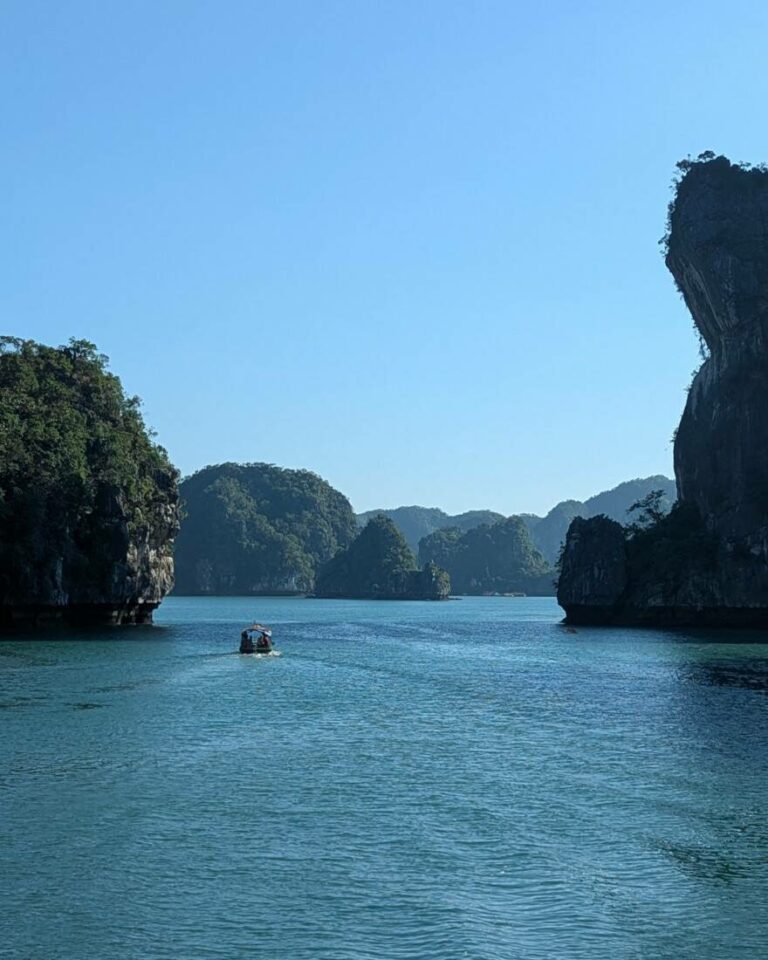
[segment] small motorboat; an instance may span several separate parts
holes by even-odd
[[[280,656],[279,652],[274,649],[272,642],[272,633],[271,629],[263,625],[256,623],[244,629],[241,633],[239,653],[260,657],[273,656]]]

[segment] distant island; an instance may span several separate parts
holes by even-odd
[[[143,423],[138,398],[126,396],[119,379],[107,370],[107,361],[89,341],[73,340],[57,349],[24,339],[0,336],[0,628],[62,621],[72,623],[141,623],[150,621],[154,610],[173,585],[172,541],[179,527],[177,474],[164,449],[153,442]]]
[[[380,514],[370,519],[353,543],[322,567],[318,574],[315,596],[323,598],[394,600],[446,600],[450,593],[450,580],[448,574],[434,563],[428,562],[420,570],[406,541],[391,519]]]
[[[675,481],[660,475],[626,481],[611,489],[597,494],[584,501],[564,500],[557,504],[543,517],[529,513],[516,514],[522,519],[531,535],[534,546],[551,566],[556,563],[570,523],[576,516],[586,518],[601,515],[607,516],[621,523],[626,523],[631,519],[628,512],[633,503],[655,490],[662,490],[661,506],[668,512],[677,498]],[[463,533],[482,525],[491,525],[507,519],[504,515],[490,510],[474,510],[453,516],[436,507],[402,506],[394,508],[371,511],[356,515],[361,528],[371,517],[381,513],[393,520],[414,552],[419,553],[421,540],[438,530],[454,528]]]
[[[355,516],[347,497],[314,473],[262,463],[226,463],[207,466],[181,481],[163,449],[153,442],[142,421],[137,399],[128,397],[92,343],[74,340],[64,347],[54,348],[7,336],[0,341],[0,591],[0,625],[43,622],[48,619],[118,623],[145,622],[173,586],[177,595],[307,596],[394,599],[444,599],[449,593],[553,595],[559,551],[572,518],[600,515],[626,523],[630,504],[656,490],[656,509],[666,514],[674,501],[674,482],[659,476],[629,481],[585,501],[562,501],[543,517],[530,514],[508,517],[489,510],[474,510],[453,516],[437,508],[413,506]]]
[[[423,567],[433,562],[449,573],[452,591],[457,594],[514,593],[554,596],[556,575],[555,564],[570,521],[575,516],[588,517],[600,513],[627,521],[631,504],[654,489],[662,489],[661,508],[668,511],[674,499],[674,482],[659,476],[629,481],[585,501],[563,501],[542,518],[529,514],[508,518],[489,510],[475,510],[453,517],[438,508],[408,507],[355,516],[346,497],[315,474],[305,470],[290,470],[263,463],[240,464],[228,463],[206,467],[181,482],[180,489],[184,518],[176,542],[176,595],[317,595],[318,575],[323,566],[351,546],[356,537],[372,520],[385,515],[393,524],[411,555],[411,572],[417,568],[415,555]],[[426,529],[432,529],[413,548],[407,539]],[[354,554],[362,565],[371,561],[372,553]],[[334,595],[340,595],[341,587],[334,587]]]
[[[692,383],[673,447],[679,500],[670,513],[659,510],[653,496],[646,499],[638,523],[625,527],[605,517],[574,520],[568,531],[557,595],[569,623],[675,625],[766,626],[768,615],[768,371],[768,168],[735,164],[710,152],[679,163],[680,176],[669,212],[665,261],[692,315],[705,358]]]
[[[453,528],[465,531],[482,524],[489,524],[505,519],[504,515],[490,510],[474,510],[455,515],[449,515],[440,508],[416,506],[403,506],[395,508],[367,511],[357,515],[357,522],[361,529],[374,517],[380,514],[387,516],[396,524],[414,554],[418,553],[420,541],[425,537],[440,529]]]
[[[265,463],[226,463],[201,469],[181,483],[180,492],[185,515],[175,548],[177,595],[290,595],[312,593],[318,568],[352,543],[358,530],[348,499],[311,471],[285,469]]]
[[[445,569],[450,577],[454,593],[468,595],[524,593],[531,595],[554,595],[554,570],[534,545],[527,527],[521,518],[514,516],[493,524],[483,524],[464,532],[455,527],[437,531],[421,540],[418,558],[422,564],[434,563]]]

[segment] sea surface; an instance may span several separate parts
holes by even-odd
[[[768,956],[768,647],[765,634],[566,628],[552,599],[481,598],[434,604],[235,598],[169,598],[150,627],[14,639],[0,642],[0,957],[40,960],[444,960],[756,959]],[[254,619],[271,624],[282,658],[238,656],[239,630]]]

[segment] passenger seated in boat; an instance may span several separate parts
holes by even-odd
[[[254,646],[253,639],[248,630],[243,630],[241,634],[240,653],[254,653]]]
[[[260,633],[257,641],[256,648],[257,652],[270,652],[272,649],[271,643],[269,637],[264,633]]]

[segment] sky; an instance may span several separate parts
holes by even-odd
[[[73,336],[94,340],[130,393],[143,397],[145,417],[183,474],[222,461],[261,461],[314,470],[346,494],[357,511],[405,504],[542,513],[562,498],[584,498],[634,476],[671,472],[671,439],[699,353],[692,326],[658,250],[677,159],[709,149],[741,161],[768,161],[767,3],[711,0],[517,3],[512,0],[397,0],[54,2],[0,0],[0,332],[60,345]]]

